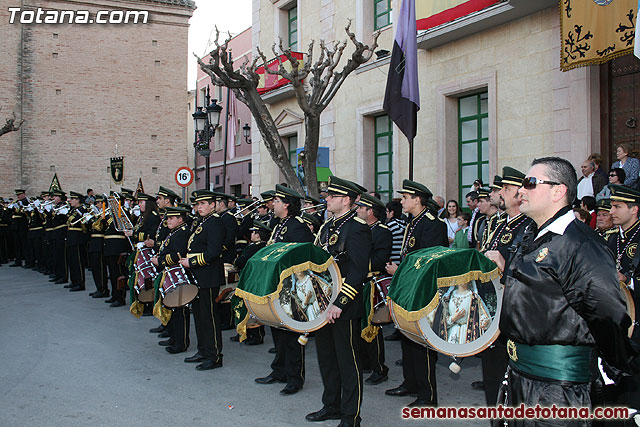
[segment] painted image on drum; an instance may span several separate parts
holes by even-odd
[[[326,310],[329,305],[333,289],[331,277],[329,271],[317,273],[310,270],[306,270],[301,272],[292,274],[283,280],[283,286],[279,296],[280,303],[284,311],[291,319],[302,322],[307,322],[315,319]]]
[[[436,308],[426,316],[433,331],[443,340],[452,344],[467,344],[480,338],[488,329],[494,319],[497,309],[497,298],[494,286],[491,282],[484,282],[472,281],[468,283],[438,289],[439,302]]]

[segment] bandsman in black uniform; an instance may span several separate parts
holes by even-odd
[[[102,195],[95,195],[95,208],[98,210],[92,214],[92,218],[88,221],[87,226],[90,231],[90,238],[87,250],[89,264],[96,287],[96,291],[89,294],[93,298],[105,298],[109,297],[108,283],[107,278],[107,266],[103,255],[106,220],[102,215],[105,201]]]
[[[362,193],[358,202],[357,214],[359,218],[365,221],[370,228],[372,239],[372,251],[370,257],[369,273],[367,277],[371,282],[371,295],[363,295],[363,298],[372,298],[373,293],[377,291],[374,279],[379,276],[386,273],[385,268],[391,257],[393,238],[392,233],[383,222],[386,217],[385,204],[377,198],[366,193]],[[362,347],[363,351],[363,366],[372,370],[371,376],[365,380],[365,383],[374,385],[382,383],[388,379],[388,368],[385,364],[384,340],[379,326],[369,325],[367,319],[363,319]],[[374,309],[372,305],[371,309],[372,313]]]
[[[477,244],[477,249],[482,250],[487,250],[482,246],[487,243],[489,234],[487,231],[489,221],[497,217],[498,208],[491,204],[490,197],[492,191],[488,188],[481,188],[477,190],[478,196],[478,202],[479,216],[474,225],[474,233]]]
[[[233,196],[222,193],[215,193],[216,197],[216,212],[224,225],[225,234],[224,237],[224,247],[222,259],[223,263],[231,265],[236,258],[235,243],[238,230],[238,224],[235,217],[229,209],[228,205]]]
[[[51,280],[56,284],[60,284],[67,283],[67,275],[68,277],[65,244],[67,229],[67,217],[70,212],[69,206],[66,202],[66,193],[55,189],[52,193],[55,204],[52,211],[51,230],[51,237],[53,244],[53,251],[54,257],[53,261],[55,270],[55,277]]]
[[[200,217],[201,217],[189,239],[186,258],[181,258],[180,263],[191,271],[197,282],[199,289],[198,295],[192,303],[192,307],[198,341],[198,352],[193,356],[185,359],[186,363],[201,363],[196,366],[196,370],[208,370],[217,368],[222,366],[222,341],[220,321],[220,313],[215,301],[221,286],[225,283],[224,268],[222,259],[225,234],[224,223],[215,211],[216,201],[216,194],[207,190],[198,190],[194,192]]]
[[[81,193],[70,191],[69,203],[70,205],[70,212],[68,216],[67,223],[66,243],[65,247],[67,264],[71,283],[64,287],[69,287],[72,292],[85,290],[85,273],[81,261],[80,254],[81,246],[84,240],[85,227],[81,220],[86,211],[82,205],[84,197]]]
[[[324,223],[324,215],[325,207],[319,200],[307,195],[304,200],[303,212],[317,217],[320,224]]]
[[[302,214],[302,218],[309,227],[314,236],[319,232],[320,227],[321,227],[323,222],[321,222],[317,215],[305,212]]]
[[[186,220],[188,212],[185,208],[166,206],[164,209],[165,221],[169,232],[160,243],[157,255],[152,258],[152,263],[161,269],[174,266],[178,264],[181,256],[186,255],[189,239],[191,234],[187,225]],[[188,305],[180,307],[172,308],[172,313],[167,327],[169,334],[170,345],[166,347],[166,351],[172,354],[180,353],[186,351],[189,346],[190,316],[190,311]]]
[[[506,213],[496,222],[495,229],[488,242],[483,242],[483,246],[487,249],[486,256],[492,260],[499,253],[508,265],[511,254],[515,251],[516,246],[521,242],[525,231],[532,223],[531,219],[520,212],[520,196],[518,192],[522,184],[525,174],[511,167],[503,167],[500,209]],[[486,401],[489,406],[496,406],[498,391],[500,384],[503,379],[508,363],[506,339],[501,335],[491,347],[482,352],[480,356],[482,361],[483,383]]]
[[[616,262],[589,227],[576,219],[571,207],[576,195],[577,179],[575,170],[569,161],[555,157],[535,159],[520,190],[521,200],[520,210],[535,222],[536,227],[530,227],[511,259],[503,277],[505,284],[499,330],[508,340],[509,367],[500,390],[498,403],[515,407],[523,404],[528,407],[555,405],[559,407],[590,407],[594,361],[598,355],[615,368],[630,372],[638,367],[637,354],[631,347],[627,332],[630,322],[616,276]],[[633,197],[620,196],[634,206],[630,209],[637,215],[640,193]],[[544,425],[568,425],[566,419],[544,419]],[[523,420],[498,420],[499,425],[524,425]],[[619,254],[625,253],[632,240],[630,234],[620,246]],[[591,420],[571,420],[571,425],[590,425]],[[496,263],[502,270],[506,261],[497,256]],[[627,231],[633,232],[633,222],[629,217]],[[539,420],[529,420],[526,425],[538,424]],[[616,211],[612,206],[612,215],[616,221]]]
[[[613,223],[610,212],[611,210],[611,203],[610,199],[602,199],[597,201],[596,208],[596,232],[607,242],[611,236],[618,232],[618,229]]]
[[[274,209],[273,202],[275,194],[275,190],[267,190],[269,191],[262,192],[261,195],[263,202],[266,207],[267,211],[266,215],[262,215],[257,219],[262,222],[266,223],[273,229],[279,223],[279,219],[274,213]]]
[[[447,225],[437,217],[437,211],[433,205],[432,193],[425,185],[409,180],[404,180],[402,190],[402,204],[404,212],[414,217],[407,226],[405,233],[401,255],[403,257],[407,254],[420,249],[438,246],[448,247]],[[408,406],[437,406],[437,387],[435,366],[437,359],[437,352],[414,342],[403,336],[401,340],[402,352],[403,383],[398,387],[386,391],[385,394],[392,396],[406,396],[417,392],[418,398]],[[387,264],[387,270],[388,274],[394,274],[398,267],[395,263]]]
[[[369,270],[369,258],[372,246],[370,229],[365,221],[357,217],[355,203],[360,191],[352,183],[331,175],[328,184],[327,210],[334,215],[324,223],[316,240],[316,244],[328,251],[336,260],[343,278],[342,288],[334,302],[325,310],[325,317],[329,323],[316,332],[316,345],[318,361],[324,388],[322,399],[323,408],[306,416],[307,421],[323,421],[329,419],[341,419],[340,426],[360,426],[360,412],[363,394],[360,336],[363,301],[362,289]]]
[[[10,256],[10,246],[11,242],[9,230],[11,223],[11,212],[7,207],[7,203],[2,199],[0,199],[0,264],[4,264],[9,262]]]
[[[128,273],[124,264],[127,255],[132,249],[127,237],[121,231],[117,231],[113,212],[110,212],[106,218],[106,223],[103,254],[108,270],[108,274],[112,289],[111,292],[111,298],[105,300],[105,303],[110,303],[110,307],[119,307],[125,305],[125,293],[124,284],[119,286],[118,281],[120,277],[126,278]]]
[[[287,330],[271,327],[276,353],[271,366],[272,371],[268,376],[255,379],[258,384],[271,384],[276,382],[287,383],[281,391],[281,395],[293,395],[303,388],[305,377],[305,347],[298,342],[299,333]],[[267,244],[282,242],[313,242],[314,236],[300,216],[301,202],[303,197],[293,190],[277,184],[273,201],[274,213],[278,221]]]
[[[22,260],[24,259],[26,251],[28,227],[28,221],[26,209],[30,205],[24,189],[16,189],[15,192],[17,199],[13,204],[10,230],[13,234],[15,262],[10,266],[15,267],[22,266]]]
[[[41,200],[37,199],[37,200],[34,204],[27,207],[28,224],[27,249],[25,259],[26,261],[25,268],[32,268],[38,271],[43,270],[44,264],[42,253],[44,228],[44,217],[37,208],[40,204]]]

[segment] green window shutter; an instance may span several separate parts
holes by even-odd
[[[387,202],[392,199],[393,191],[393,181],[392,183],[393,171],[392,163],[393,157],[392,145],[393,135],[393,127],[391,119],[388,115],[382,115],[374,118],[374,156],[375,178],[375,191],[379,193],[383,202]]]
[[[294,7],[288,11],[288,44],[291,51],[298,51],[297,34],[297,7]]]
[[[480,178],[486,186],[489,182],[489,144],[488,113],[488,94],[485,92],[459,98],[458,103],[458,128],[459,188],[459,199],[462,205],[466,206],[465,196],[475,180]]]
[[[392,0],[373,0],[374,6],[374,31],[385,27],[392,23]]]

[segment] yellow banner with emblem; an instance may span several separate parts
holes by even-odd
[[[561,28],[561,70],[565,71],[578,67],[603,63],[615,58],[632,52],[634,46],[636,18],[638,5],[637,0],[560,0]]]

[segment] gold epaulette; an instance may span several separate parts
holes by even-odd
[[[361,224],[367,225],[366,221],[356,216],[355,215],[354,220],[356,220],[358,222],[363,223]]]
[[[301,223],[304,223],[304,220],[299,216],[294,217]]]
[[[430,212],[426,212],[425,215],[429,220],[435,220],[435,218]]]

